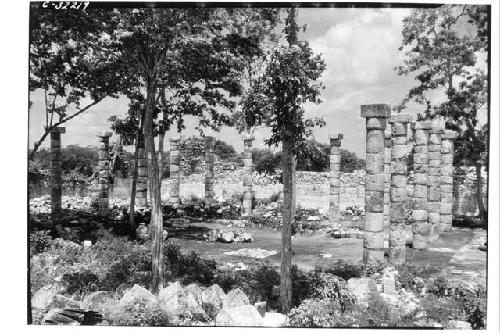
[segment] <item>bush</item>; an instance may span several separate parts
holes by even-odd
[[[157,303],[143,303],[139,302],[124,307],[113,305],[104,311],[104,317],[111,325],[122,326],[172,326],[172,318],[162,309],[161,309]]]
[[[339,303],[341,312],[344,312],[352,308],[355,302],[355,298],[354,297],[347,288],[344,280],[332,274],[326,273],[319,271],[315,271],[310,274],[309,278],[311,286],[310,287],[310,297],[320,299],[328,299]]]
[[[351,327],[355,326],[355,323],[349,315],[344,315],[341,311],[339,303],[328,299],[307,299],[297,308],[291,310],[288,317],[288,325],[294,327],[314,328],[321,327]]]
[[[252,154],[254,170],[261,174],[263,173],[271,175],[276,174],[276,169],[280,169],[281,157],[281,153],[274,154],[270,149],[261,149],[255,148],[252,150]]]
[[[30,252],[30,257],[37,254],[44,252],[52,245],[52,238],[50,235],[50,231],[46,230],[41,230],[43,231],[36,231],[32,233],[30,233],[29,248]]]
[[[81,298],[82,296],[98,290],[99,280],[98,276],[87,269],[83,271],[79,272],[67,273],[62,276],[62,281],[67,283],[67,287],[66,292],[69,294],[78,294]]]

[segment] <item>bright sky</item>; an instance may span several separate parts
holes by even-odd
[[[416,85],[412,75],[405,77],[398,76],[393,67],[401,63],[402,55],[398,49],[401,43],[402,19],[409,14],[410,9],[312,8],[306,9],[299,9],[299,23],[309,25],[308,30],[298,38],[308,40],[315,51],[322,54],[327,64],[327,68],[322,78],[326,88],[323,93],[323,104],[306,107],[307,115],[323,117],[327,123],[326,127],[314,130],[314,138],[321,142],[327,142],[329,133],[344,133],[343,147],[363,157],[365,150],[365,121],[360,116],[360,104],[386,103],[393,105],[399,103],[410,88]],[[66,134],[62,134],[62,144],[98,145],[96,133],[109,129],[108,118],[113,115],[126,115],[128,101],[125,97],[117,99],[107,99],[86,113],[66,123]],[[30,111],[29,134],[30,148],[41,135],[44,122],[44,114],[43,93],[37,92],[32,94],[31,99],[34,103]],[[218,138],[234,146],[238,152],[243,150],[243,142],[236,130],[227,128],[213,134]],[[261,129],[256,132],[255,147],[264,147],[264,140],[270,132],[266,129]],[[186,130],[180,135],[189,136],[196,134],[194,128],[195,120],[186,120]],[[422,106],[410,105],[408,112],[414,115],[422,110]],[[48,147],[48,139],[42,147]],[[165,141],[167,150],[169,140]]]

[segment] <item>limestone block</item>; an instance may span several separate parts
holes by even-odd
[[[364,243],[364,247],[370,249],[370,248],[381,249],[384,247],[384,239],[385,237],[383,232],[371,232],[367,231],[365,232]]]
[[[451,214],[452,210],[452,208],[453,204],[450,202],[440,202],[440,213],[443,214]]]
[[[382,174],[377,174],[375,175],[371,174],[367,174],[365,180],[365,189],[369,191],[379,191],[384,188],[385,182],[385,176]],[[339,183],[340,185],[340,180]]]
[[[383,199],[384,195],[383,191],[365,191],[365,207],[366,212],[383,212],[383,205],[384,201]]]
[[[366,173],[369,174],[383,174],[384,170],[384,156],[383,154],[379,154],[367,153],[366,156]]]
[[[428,212],[430,212],[439,213],[440,209],[440,201],[428,201],[427,204],[427,208]]]
[[[399,188],[406,188],[407,186],[407,177],[404,175],[399,175],[393,174],[391,178],[391,186]]]
[[[441,214],[428,211],[428,223],[433,224],[438,224],[440,221],[440,215]]]
[[[369,118],[370,117],[378,117],[389,118],[391,115],[391,107],[387,104],[372,104],[368,105],[361,105],[361,117]]]
[[[453,201],[453,193],[451,192],[441,192],[441,202],[450,203],[454,202]]]
[[[367,154],[378,153],[383,153],[384,151],[384,132],[380,130],[371,130],[373,131],[368,131],[366,135],[366,152]]]
[[[417,209],[419,210],[415,209],[412,212],[413,217],[415,221],[427,221],[427,210]]]
[[[375,232],[380,232],[384,230],[384,214],[380,213],[366,212],[365,215],[365,229],[366,231]]]
[[[405,188],[399,188],[391,187],[390,195],[391,201],[391,203],[396,202],[406,202],[407,198],[407,189]]]

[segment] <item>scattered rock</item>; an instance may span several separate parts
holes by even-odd
[[[230,232],[222,232],[222,233],[219,238],[219,241],[226,243],[230,243],[234,241],[234,238],[235,236],[233,232],[229,231]]]
[[[359,304],[366,305],[370,292],[373,292],[377,290],[377,286],[374,280],[366,277],[364,278],[352,278],[348,280],[347,287],[350,291],[356,298]]]
[[[227,309],[237,307],[250,304],[248,297],[239,288],[231,290],[224,298],[223,301],[223,309]]]
[[[154,295],[146,289],[140,285],[134,284],[134,286],[130,289],[125,292],[119,303],[121,306],[125,306],[136,303],[153,303],[157,301]]]
[[[84,299],[80,305],[80,309],[87,311],[91,310],[94,311],[101,311],[104,309],[104,305],[110,302],[115,302],[114,293],[110,291],[98,291],[91,294],[84,298]]]
[[[263,326],[264,322],[263,319],[257,310],[253,306],[249,305],[236,306],[238,307],[225,308],[218,314],[215,320],[215,325],[218,326]]]
[[[265,313],[266,313],[267,303],[265,302],[256,302],[254,305],[254,306],[262,317],[264,317]]]
[[[202,297],[202,305],[205,311],[209,316],[214,317],[219,313],[223,306],[223,302],[226,295],[220,286],[215,284],[203,290]]]
[[[267,312],[263,318],[263,326],[268,327],[282,327],[286,326],[287,316],[280,313],[271,312]]]
[[[270,251],[258,248],[245,248],[235,251],[226,252],[223,254],[228,255],[241,256],[254,258],[261,259],[274,255],[278,253],[277,251]]]
[[[452,321],[448,321],[446,328],[446,329],[455,330],[472,330],[472,327],[470,323],[465,321],[455,320],[450,320]]]

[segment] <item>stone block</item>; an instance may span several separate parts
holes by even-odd
[[[389,118],[391,115],[391,107],[387,104],[372,104],[368,105],[361,105],[361,117],[368,118],[372,117],[376,117]]]
[[[404,134],[404,136],[393,136],[392,139],[391,146],[398,145],[404,145],[407,149],[408,152],[408,143],[407,138]]]
[[[377,175],[370,174],[366,174],[365,181],[365,189],[368,191],[379,191],[384,188],[385,181],[385,177],[384,174],[375,174]]]
[[[430,212],[439,213],[440,209],[440,201],[433,201],[435,202],[428,201],[427,204],[427,208],[428,212]]]
[[[367,151],[366,156],[366,173],[369,174],[383,174],[384,170],[384,155],[382,154],[368,153]]]
[[[427,244],[426,237],[423,235],[418,234],[414,234],[413,239],[413,248],[416,249],[425,249]]]
[[[391,185],[392,187],[401,188],[406,188],[407,186],[407,177],[404,175],[397,175],[393,174],[391,178]]]
[[[384,238],[385,236],[383,232],[373,232],[365,231],[364,244],[364,248],[370,249],[382,249],[384,246]]]
[[[339,164],[341,163],[341,155],[330,155],[329,161],[330,159],[330,165]]]
[[[428,211],[428,215],[427,213],[428,219],[428,223],[432,224],[436,224],[440,223],[440,215],[441,214]]]
[[[453,205],[451,202],[440,202],[440,214],[451,214]]]
[[[415,209],[412,212],[413,217],[415,221],[427,221],[427,210],[417,209],[419,210]]]
[[[407,164],[399,161],[394,161],[394,159],[391,163],[391,173],[394,174],[406,175],[407,173]]]
[[[382,249],[378,250],[370,249],[365,249],[363,252],[363,259],[364,263],[369,264],[373,264],[382,263],[385,261],[384,256],[384,250]]]
[[[441,202],[450,203],[454,202],[453,201],[453,193],[451,192],[441,192]]]
[[[393,139],[395,136],[404,136],[405,139],[407,135],[407,124],[405,123],[392,123],[391,129],[392,131],[392,135]]]
[[[428,165],[426,164],[414,164],[413,166],[414,174],[418,173],[427,174],[428,170]]]
[[[384,229],[384,214],[380,213],[366,212],[365,215],[365,229],[366,231],[375,232],[382,232]]]
[[[436,176],[435,177],[432,182],[428,182],[430,183],[428,184],[433,183],[439,184],[440,168],[438,167],[429,167],[427,172],[428,172],[429,177],[434,176]],[[429,178],[428,179],[429,181]]]
[[[383,198],[384,196],[384,192],[382,191],[365,191],[365,207],[366,212],[383,212],[383,206],[384,202]]]
[[[393,202],[406,202],[407,198],[407,189],[405,188],[399,188],[391,187],[390,196],[391,200],[391,204]]]
[[[422,173],[414,173],[414,184],[425,185],[427,185],[427,175]]]
[[[366,137],[366,152],[367,154],[378,153],[383,153],[384,151],[384,132],[381,130],[371,130],[367,132]]]
[[[390,219],[391,223],[402,222],[406,221],[406,217],[407,203],[405,202],[391,202],[390,209]]]
[[[450,214],[440,215],[440,224],[442,224],[446,226],[450,226],[452,225],[452,215]],[[449,228],[445,227],[443,231],[447,231],[447,229]]]

